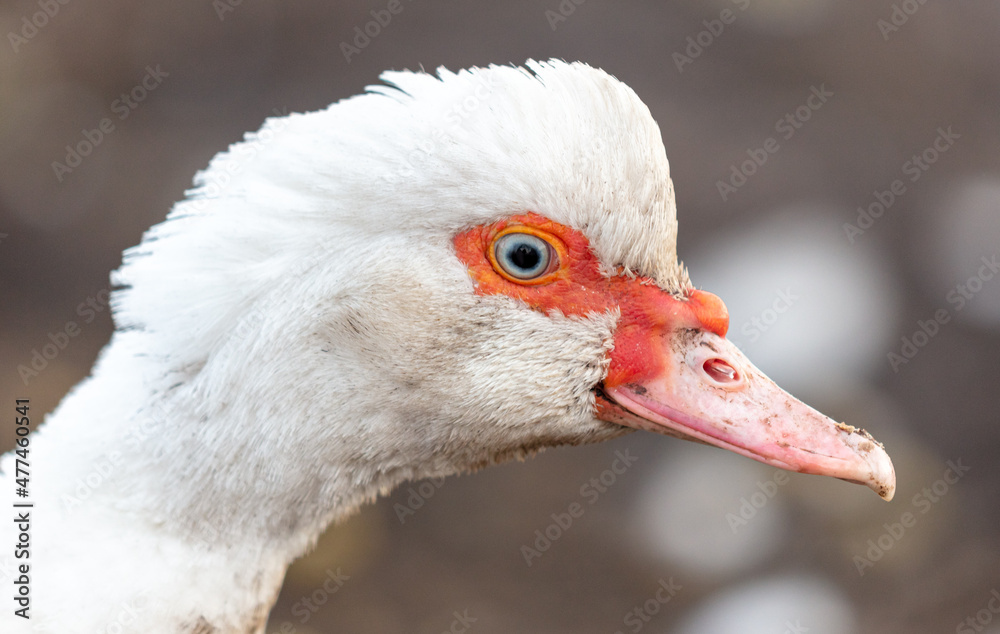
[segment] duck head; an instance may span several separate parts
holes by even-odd
[[[270,120],[262,130],[218,157],[196,180],[197,187],[127,260],[117,277],[116,320],[149,333],[171,333],[160,347],[176,369],[215,369],[198,389],[222,402],[227,386],[252,384],[242,423],[294,397],[296,414],[278,435],[285,453],[323,468],[324,477],[387,488],[402,478],[448,474],[500,461],[548,446],[599,441],[638,429],[711,444],[777,467],[860,482],[890,500],[896,487],[893,467],[882,446],[862,430],[833,421],[778,388],[727,339],[728,314],[722,299],[694,287],[676,255],[677,224],[673,188],[659,128],[633,91],[601,70],[552,60],[520,68],[495,66],[453,73],[385,72],[385,84],[322,111]]]

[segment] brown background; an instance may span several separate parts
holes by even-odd
[[[740,457],[662,437],[636,434],[606,445],[548,452],[532,460],[448,480],[402,524],[393,504],[408,504],[408,486],[327,534],[317,552],[292,569],[268,632],[442,632],[450,627],[456,611],[476,618],[469,632],[633,632],[624,615],[655,595],[658,581],[672,579],[683,588],[641,627],[649,632],[784,632],[797,622],[814,632],[952,632],[966,617],[999,620],[986,606],[1000,582],[1000,473],[995,456],[1000,436],[1000,282],[991,281],[897,373],[885,356],[946,303],[947,292],[1000,250],[999,7],[993,3],[898,2],[913,14],[885,38],[877,21],[891,19],[894,4],[760,1],[685,4],[586,0],[552,28],[545,11],[559,11],[560,2],[411,2],[348,64],[340,49],[386,2],[245,1],[220,16],[210,0],[134,3],[121,0],[71,0],[15,52],[6,34],[20,31],[39,5],[23,0],[0,6],[0,258],[0,407],[29,396],[39,412],[50,410],[89,367],[112,330],[107,310],[83,325],[76,307],[106,288],[108,272],[148,226],[159,221],[210,158],[274,112],[314,110],[362,90],[384,68],[459,67],[557,57],[601,66],[633,87],[660,122],[678,194],[681,250],[697,283],[729,274],[741,277],[740,294],[761,301],[728,299],[736,326],[769,307],[781,274],[795,268],[787,259],[757,270],[762,255],[783,248],[739,241],[742,234],[764,242],[801,216],[832,227],[804,252],[834,254],[795,290],[809,299],[828,295],[839,271],[860,267],[867,290],[857,292],[850,319],[834,304],[806,331],[792,327],[812,299],[791,307],[747,353],[805,398],[839,419],[865,426],[888,443],[901,482],[896,502],[886,504],[859,487],[797,474],[740,530],[731,531],[727,518],[774,473]],[[949,125],[961,138],[850,248],[841,227],[901,174],[901,168]],[[821,85],[834,94],[742,187],[723,202],[715,184],[774,132],[774,123]],[[626,449],[639,459],[529,568],[518,550],[562,511]],[[26,387],[16,371],[69,320],[81,321],[81,333]],[[83,163],[59,183],[50,165],[107,116],[116,127]],[[919,518],[862,577],[853,560],[909,510]],[[293,607],[322,587],[325,570],[339,568],[351,579],[304,623]],[[945,474],[946,460],[960,460],[972,470],[924,513],[915,496]],[[156,65],[169,74],[124,121],[111,108]],[[727,7],[735,17],[682,72],[673,59]],[[854,355],[850,364],[798,342],[804,334]],[[2,426],[0,448],[12,446],[11,426]],[[831,376],[805,372],[830,363]],[[732,620],[709,624],[704,614]]]

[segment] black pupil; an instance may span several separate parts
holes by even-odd
[[[527,244],[520,244],[515,247],[510,255],[510,258],[514,265],[521,269],[530,270],[534,268],[539,263],[540,255],[537,249]]]

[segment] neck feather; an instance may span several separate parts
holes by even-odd
[[[305,428],[310,411],[296,411],[294,404],[239,403],[216,400],[212,387],[167,370],[150,358],[135,355],[137,343],[119,333],[104,351],[92,377],[79,385],[31,438],[32,488],[32,627],[4,611],[0,619],[0,631],[104,632],[125,614],[143,624],[139,629],[150,634],[209,631],[220,634],[262,632],[289,563],[309,549],[326,526],[402,479],[419,475],[403,469],[375,470],[332,458],[319,465],[301,459],[300,434],[280,432]],[[0,556],[0,578],[8,594],[13,592],[14,561]],[[5,456],[0,481],[5,496],[13,492],[13,455]],[[16,540],[8,521],[0,531],[5,544]],[[100,598],[82,590],[100,587]],[[274,424],[261,425],[261,417],[268,417]],[[346,453],[358,448],[344,445]]]

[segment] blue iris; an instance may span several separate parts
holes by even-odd
[[[497,261],[507,274],[518,279],[528,280],[539,277],[548,270],[551,257],[550,247],[545,241],[538,237],[527,233],[508,233],[495,242],[495,256]]]

